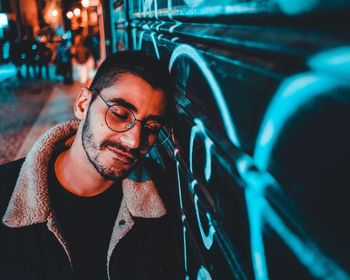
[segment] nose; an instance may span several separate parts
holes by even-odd
[[[136,149],[140,148],[141,142],[141,134],[142,132],[141,125],[137,123],[135,123],[133,127],[130,129],[122,133],[121,132],[120,138],[121,144],[130,149]]]

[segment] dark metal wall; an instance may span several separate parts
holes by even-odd
[[[350,134],[349,130],[350,114],[350,2],[343,0],[326,1],[318,0],[289,1],[281,0],[146,0],[120,1],[110,0],[113,50],[142,49],[167,63],[178,86],[176,123],[173,138],[161,148],[151,151],[171,174],[169,186],[172,190],[175,204],[174,237],[179,249],[180,266],[184,273],[183,279],[350,279],[349,178]]]

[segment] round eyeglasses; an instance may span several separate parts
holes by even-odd
[[[156,144],[160,132],[164,125],[164,123],[157,120],[150,119],[142,120],[137,119],[134,112],[130,109],[126,107],[126,104],[122,103],[117,103],[110,105],[98,91],[94,89],[90,91],[95,91],[97,94],[108,108],[105,114],[105,122],[108,127],[113,131],[118,132],[125,132],[129,130],[135,126],[136,122],[140,122],[142,126],[142,139],[149,145]],[[158,144],[163,144],[169,137],[170,132],[162,135],[162,140],[160,143],[158,140]]]

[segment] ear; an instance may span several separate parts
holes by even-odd
[[[74,113],[76,117],[80,120],[82,120],[87,112],[88,108],[90,104],[91,98],[91,93],[86,87],[82,88],[75,102],[74,107]]]

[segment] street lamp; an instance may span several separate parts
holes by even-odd
[[[82,0],[81,3],[84,8],[88,8],[89,6],[89,0]]]
[[[72,11],[68,11],[66,14],[66,15],[68,19],[72,19],[73,17],[73,12]]]
[[[78,8],[75,8],[73,11],[74,15],[78,17],[79,15],[80,17],[81,12],[82,11]]]
[[[52,10],[51,14],[53,17],[57,17],[58,16],[58,12],[55,8],[54,10]]]

